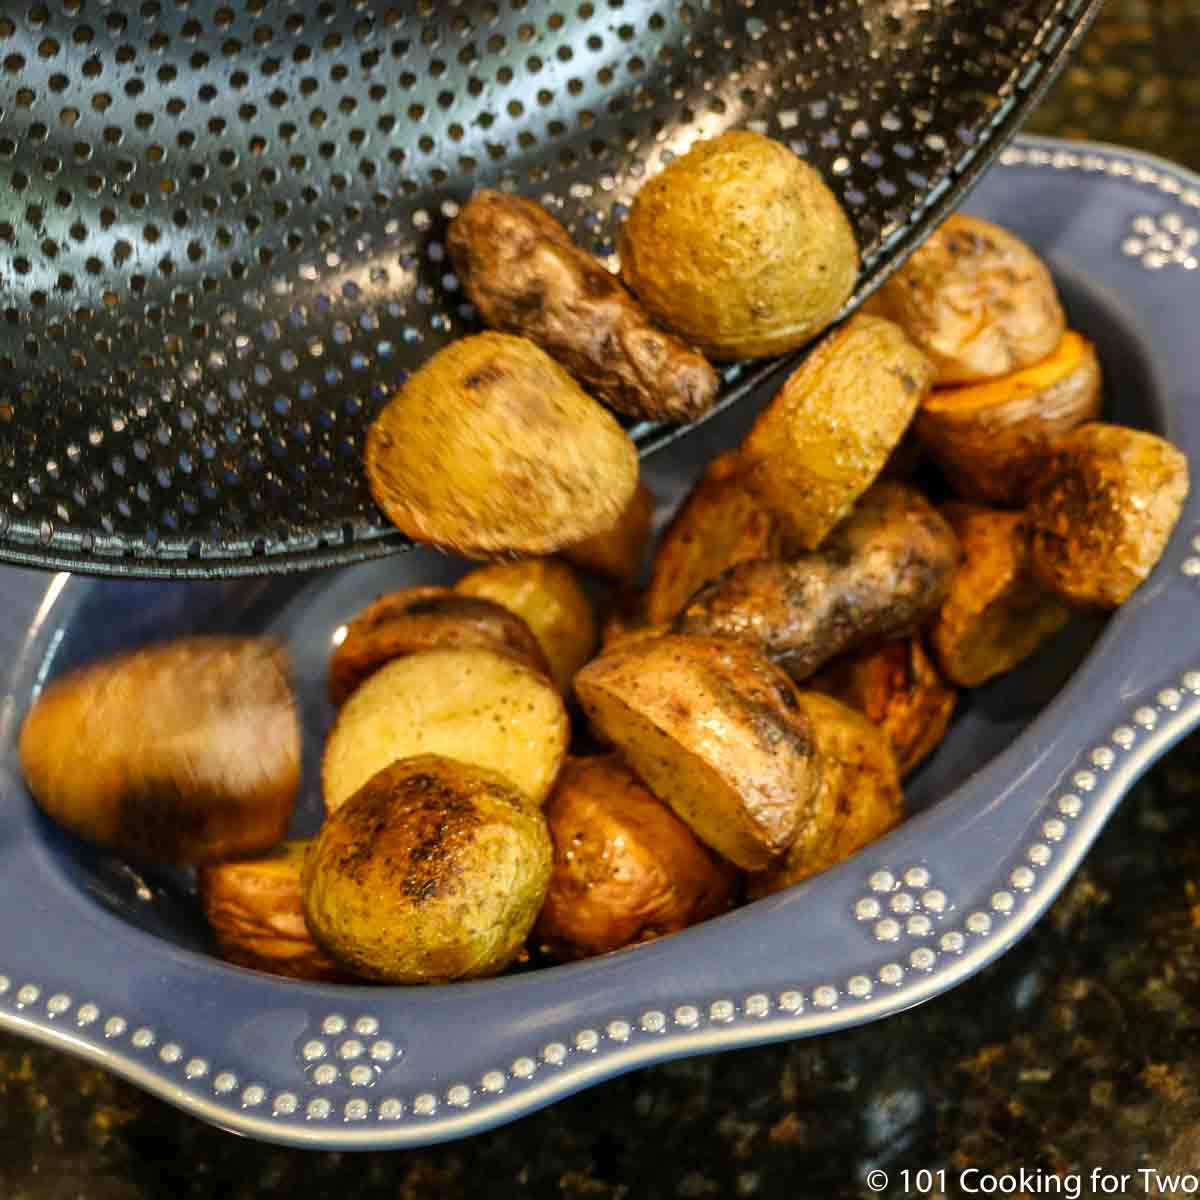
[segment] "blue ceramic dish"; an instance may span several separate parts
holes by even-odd
[[[143,876],[70,840],[36,813],[20,780],[14,754],[18,724],[44,678],[125,644],[197,630],[269,630],[289,643],[297,664],[307,737],[306,788],[296,830],[311,830],[319,817],[315,763],[330,716],[322,678],[332,634],[346,617],[385,587],[449,579],[462,568],[425,551],[322,575],[206,584],[109,582],[8,570],[0,578],[4,604],[0,784],[0,1026],[80,1054],[211,1122],[248,1135],[295,1145],[378,1148],[425,1144],[486,1129],[619,1072],[668,1058],[820,1033],[878,1019],[945,992],[1003,952],[1028,930],[1067,880],[1110,813],[1140,773],[1200,719],[1200,641],[1193,632],[1200,600],[1200,494],[1194,492],[1163,561],[1146,584],[1110,622],[1075,623],[1025,667],[965,700],[948,739],[911,783],[909,821],[853,859],[791,890],[669,938],[592,961],[435,990],[305,985],[231,967],[211,957],[184,875]],[[1010,226],[1048,257],[1074,324],[1098,342],[1111,418],[1160,430],[1200,462],[1200,373],[1194,367],[1196,314],[1200,306],[1200,181],[1175,167],[1114,148],[1023,139],[1012,146],[971,197],[970,209]],[[674,502],[705,461],[739,436],[765,395],[743,403],[648,461],[647,477],[659,495]]]

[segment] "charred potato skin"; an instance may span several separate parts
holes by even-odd
[[[631,586],[640,571],[650,539],[656,500],[650,489],[639,482],[632,501],[613,528],[564,549],[561,556],[576,567],[607,577],[619,584]]]
[[[808,687],[831,696],[861,713],[887,735],[892,746],[901,778],[910,774],[943,740],[956,705],[957,693],[942,678],[918,636],[886,641],[831,663],[808,681]]]
[[[237,965],[299,980],[349,982],[349,974],[316,945],[303,917],[301,874],[310,839],[286,842],[266,856],[203,867],[197,873],[197,895],[221,957]]]
[[[813,692],[802,692],[800,703],[812,727],[823,766],[821,784],[807,822],[781,861],[765,871],[747,878],[747,896],[754,899],[785,888],[838,864],[894,828],[903,817],[903,797],[893,753],[885,734],[860,714],[829,696]]]
[[[87,666],[50,682],[24,720],[18,745],[22,770],[33,796],[46,813],[78,837],[142,863],[199,864],[256,854],[284,840],[300,779],[300,727],[284,650],[268,640],[213,636],[188,638],[151,645]]]
[[[1003,379],[968,387],[939,389],[924,404],[914,420],[914,432],[938,462],[956,492],[965,499],[1003,507],[1022,507],[1030,486],[1044,467],[1056,439],[1080,424],[1098,418],[1102,402],[1102,372],[1093,346],[1078,334],[1068,330],[1052,358],[1070,354],[1072,366],[1048,378],[1049,359]]]
[[[895,323],[860,313],[822,341],[789,378],[755,422],[741,449],[745,485],[778,520],[792,549],[815,549],[883,470],[933,383],[933,366]]]
[[[618,750],[655,796],[670,806],[700,840],[742,869],[761,869],[785,850],[801,826],[819,777],[820,765],[813,753],[812,734],[797,702],[793,683],[752,648],[742,643],[672,635],[623,643],[591,662],[576,678],[576,693],[593,727]]]
[[[530,341],[491,331],[458,340],[440,350],[406,381],[368,429],[365,457],[368,482],[374,500],[393,524],[412,539],[483,560],[509,554],[546,555],[612,527],[631,501],[638,477],[637,449],[612,416],[582,390],[560,366]]]
[[[543,901],[552,870],[552,846],[543,815],[497,773],[430,754],[399,761],[379,772],[326,821],[306,859],[303,877],[304,914],[315,939],[330,956],[361,977],[397,984],[441,983],[498,974],[518,957]]]
[[[1036,363],[1055,350],[1067,326],[1049,269],[1032,250],[1008,231],[977,217],[953,213],[867,303],[867,310],[898,323],[936,366],[938,386],[963,384],[998,378]]]
[[[687,422],[700,418],[714,403],[719,385],[716,373],[705,359],[673,335],[656,328],[622,284],[598,260],[573,243],[565,228],[546,210],[531,200],[489,189],[478,190],[450,224],[446,244],[463,287],[485,323],[498,330],[527,337],[561,363],[590,394],[625,415],[656,421]]]
[[[666,805],[656,799],[614,755],[568,761],[547,806],[546,815],[555,849],[553,874],[533,936],[553,956],[564,960],[597,955],[672,933],[730,908],[738,873],[704,846]]]
[[[797,681],[806,679],[831,659],[877,639],[902,636],[920,627],[938,608],[946,594],[958,560],[959,548],[950,526],[919,492],[904,483],[888,480],[873,485],[846,520],[833,531],[822,548],[789,561],[763,560],[737,565],[696,595],[675,624],[679,634],[744,640],[756,645]]]
[[[1166,547],[1189,490],[1188,459],[1174,446],[1153,434],[1098,422],[1080,426],[1059,440],[1046,468],[1031,491],[1026,512],[1031,528],[1030,553],[1034,576],[1072,607],[1085,610],[1107,610],[1123,604],[1150,573]]]
[[[539,644],[523,620],[503,607],[485,599],[460,595],[448,588],[426,587],[407,589],[381,596],[347,624],[346,635],[330,657],[328,687],[330,702],[339,707],[362,682],[386,662],[404,655],[441,647],[481,646],[509,652],[533,669],[549,676],[550,668]]]
[[[699,143],[641,187],[634,201],[620,241],[622,277],[654,319],[677,332],[712,359],[722,361],[777,355],[802,345],[830,324],[852,293],[858,275],[858,250],[850,223],[819,173],[782,145],[753,132],[735,131]]]

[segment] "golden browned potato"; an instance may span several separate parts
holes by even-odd
[[[919,492],[904,483],[887,480],[875,484],[820,548],[789,561],[761,560],[739,564],[697,594],[675,623],[679,633],[744,640],[756,646],[797,680],[805,679],[833,658],[875,640],[905,635],[921,627],[942,603],[957,563],[958,545],[948,524]]]
[[[739,473],[740,459],[736,452],[724,453],[713,460],[695,484],[663,534],[655,555],[645,601],[646,619],[653,624],[672,622],[695,592],[737,563],[774,556],[779,552],[779,539],[771,515],[747,489]]]
[[[1037,255],[1010,232],[979,218],[957,213],[949,217],[867,303],[869,309],[898,323],[937,367],[937,385],[954,385],[998,378],[1032,365],[1052,353],[1066,330],[1065,319],[1050,272]]]
[[[461,595],[447,588],[421,586],[383,595],[353,618],[330,659],[328,689],[331,702],[339,706],[362,681],[387,662],[404,655],[441,647],[481,646],[510,652],[533,669],[549,675],[551,670],[537,639],[523,619],[497,603],[481,598]]]
[[[600,643],[602,649],[606,648],[612,643],[629,634],[647,628],[645,596],[644,592],[633,590],[621,590],[612,599],[601,624]]]
[[[490,189],[478,190],[450,224],[446,245],[465,291],[487,326],[529,338],[562,364],[590,394],[626,415],[657,421],[688,422],[703,416],[717,398],[717,374],[703,357],[674,336],[656,328],[616,277],[591,255],[574,244],[565,228],[546,210],[531,200]]]
[[[552,847],[543,814],[504,778],[493,771],[435,755],[424,755],[395,762],[376,773],[326,821],[307,858],[303,876],[304,914],[315,939],[329,954],[363,977],[397,984],[442,983],[497,974],[517,959],[544,899],[552,868]]]
[[[669,934],[730,908],[738,873],[701,844],[672,811],[652,795],[616,756],[569,760],[545,809],[554,848],[554,867],[546,898],[534,931],[535,939],[557,958],[568,959],[586,957]]]
[[[287,841],[265,856],[202,867],[197,874],[197,891],[201,908],[212,930],[219,953],[229,962],[267,972],[304,980],[347,981],[349,974],[318,947],[305,924],[302,906],[301,874],[310,839]]]
[[[576,678],[576,693],[591,723],[622,755],[655,795],[669,805],[701,840],[740,868],[762,869],[787,848],[801,827],[820,776],[820,765],[812,749],[812,736],[791,681],[749,645],[711,639],[668,636],[619,644],[587,665]]]
[[[469,572],[454,587],[461,594],[491,600],[522,618],[532,631],[548,661],[554,681],[565,692],[576,672],[592,655],[598,639],[597,617],[590,600],[569,565],[554,559],[535,559],[492,564]]]
[[[888,832],[899,823],[903,814],[903,797],[891,746],[884,732],[855,711],[831,697],[812,692],[801,693],[800,703],[812,727],[822,767],[821,783],[810,814],[782,860],[747,880],[747,892],[753,899],[778,891],[839,863]]]
[[[450,343],[413,374],[368,428],[365,461],[370,492],[385,515],[410,538],[482,559],[507,554],[547,554],[611,528],[631,501],[638,477],[638,455],[632,442],[610,414],[584,393],[562,368],[531,342],[504,334],[485,333]]]
[[[976,687],[1015,667],[1068,622],[1069,612],[1065,604],[1033,578],[1029,563],[1027,520],[1022,513],[996,511],[965,503],[946,505],[943,511],[959,539],[964,558],[930,631],[930,643],[946,678],[961,686]]]
[[[943,739],[955,707],[956,691],[945,683],[917,637],[891,640],[835,661],[808,681],[810,688],[830,695],[863,714],[889,737],[902,779],[913,771]]]
[[[756,421],[741,449],[745,485],[781,524],[790,549],[814,550],[881,473],[932,385],[933,367],[896,324],[861,313],[824,340],[793,373]]]
[[[215,636],[188,638],[149,646],[76,670],[51,682],[32,705],[20,732],[19,755],[26,781],[39,807],[73,834],[138,861],[154,863],[207,863],[265,852],[285,837],[300,779],[300,728],[284,651],[267,640]]]
[[[1093,345],[1079,334],[1069,330],[1050,357],[1001,379],[959,387],[937,389],[924,400],[913,425],[916,433],[940,464],[957,492],[965,498],[992,505],[1020,507],[1031,482],[1043,467],[1054,439],[1081,423],[1095,419],[1101,410],[1101,370]]]
[[[321,774],[326,810],[333,813],[376,772],[396,760],[423,754],[436,754],[488,768],[505,777],[535,804],[543,804],[561,767],[569,736],[568,720],[561,696],[549,679],[506,653],[480,646],[425,651],[387,662],[354,691],[340,709],[325,746]]]
[[[1111,609],[1123,603],[1150,573],[1165,549],[1189,491],[1188,459],[1166,440],[1142,431],[1097,422],[1080,426],[1058,440],[1044,472],[1030,491],[1027,514],[1031,528],[1031,562],[1035,576],[1070,605],[1087,609]]]
[[[636,579],[645,557],[650,537],[655,505],[655,495],[643,484],[639,483],[632,501],[612,528],[563,550],[563,557],[578,567],[609,577],[619,583],[630,585]]]
[[[656,321],[676,331],[716,361],[776,356],[806,343],[830,324],[850,297],[857,279],[859,259],[854,232],[838,202],[819,174],[784,145],[751,131],[733,131],[699,143],[640,188],[624,227],[620,247],[622,277]]]

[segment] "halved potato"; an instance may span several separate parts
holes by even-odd
[[[966,504],[948,504],[942,510],[959,540],[964,558],[951,583],[950,590],[930,630],[930,643],[946,677],[961,686],[976,687],[1015,667],[1068,622],[1069,612],[1066,605],[1037,581],[1030,570],[1028,546],[1029,527],[1023,514],[997,511]]]
[[[628,585],[634,582],[642,565],[650,537],[656,499],[648,487],[639,482],[633,498],[614,526],[583,541],[567,547],[563,551],[563,557],[578,567],[609,577],[619,583]]]
[[[576,693],[591,723],[624,757],[656,796],[669,805],[703,842],[740,867],[761,870],[788,847],[801,827],[820,776],[820,763],[813,751],[812,734],[791,681],[751,647],[741,643],[671,635],[620,644],[587,665],[576,678]]]
[[[1079,334],[1068,330],[1053,353],[1036,364],[996,380],[959,387],[935,389],[924,401],[913,426],[917,435],[937,459],[957,492],[965,498],[999,506],[1022,506],[1027,489],[1043,467],[1055,439],[1081,423],[1095,419],[1101,410],[1101,370],[1093,345]]]
[[[1098,422],[1080,426],[1058,440],[1044,472],[1031,489],[1027,513],[1031,529],[1031,562],[1035,576],[1071,606],[1088,609],[1111,609],[1123,603],[1147,577],[1166,548],[1189,489],[1188,460],[1177,448],[1154,434]]]
[[[352,693],[341,708],[326,743],[322,763],[322,783],[327,812],[333,812],[378,771],[399,759],[431,753],[484,767],[502,774],[536,805],[544,802],[562,765],[569,736],[568,719],[561,697],[549,679],[505,653],[479,647],[425,651],[394,660],[380,668]]]
[[[532,631],[549,663],[552,678],[562,691],[567,691],[576,672],[592,655],[598,639],[597,618],[591,602],[572,569],[557,559],[531,559],[493,564],[474,570],[458,581],[454,590],[463,595],[490,600],[520,617]]]

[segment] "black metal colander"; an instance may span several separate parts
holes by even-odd
[[[865,250],[860,300],[952,205],[1033,105],[1098,8],[1098,0],[821,0],[801,4],[752,0],[491,0],[487,3],[370,0],[5,0],[0,17],[0,561],[116,574],[210,576],[294,569],[385,554],[406,544],[373,507],[360,465],[365,428],[400,381],[442,344],[477,327],[443,251],[443,225],[476,186],[511,187],[550,206],[585,246],[611,257],[623,214],[642,180],[697,139],[738,125],[781,139],[819,168],[841,197]],[[735,398],[764,368],[727,373],[726,399]],[[644,451],[665,443],[671,432],[640,425],[633,433]]]

